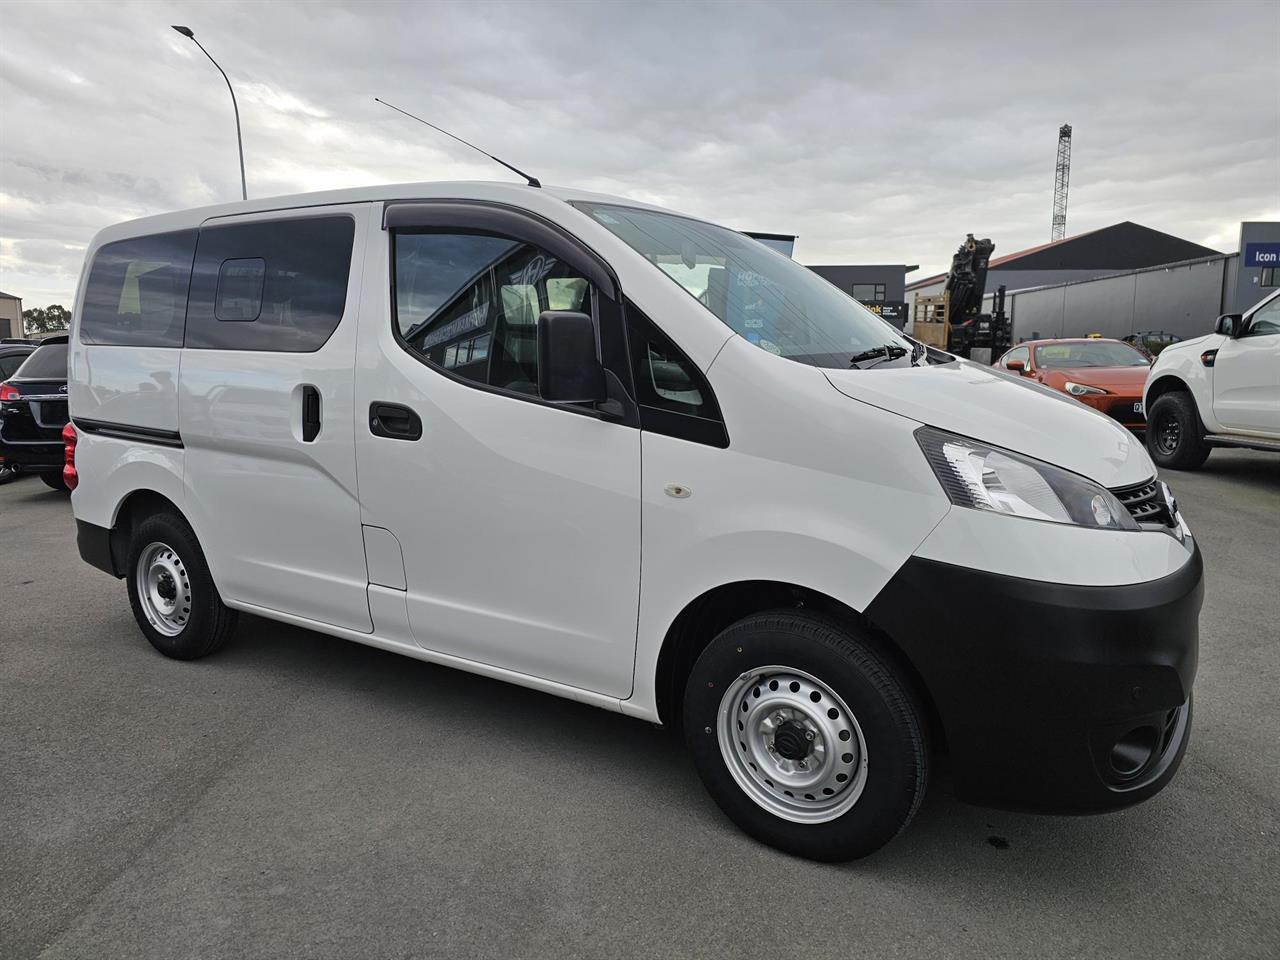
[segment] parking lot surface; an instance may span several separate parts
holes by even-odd
[[[910,831],[868,860],[836,867],[789,858],[742,836],[707,799],[677,738],[649,725],[563,700],[247,616],[229,647],[203,662],[179,663],[157,655],[134,626],[123,585],[79,561],[68,500],[32,478],[0,487],[0,949],[2,957],[772,957],[1276,957],[1280,940],[1280,457],[1220,450],[1196,474],[1165,473],[1205,553],[1207,573],[1193,737],[1180,773],[1168,789],[1142,806],[1101,817],[1055,818],[982,810],[954,800],[944,768]],[[994,617],[1000,610],[973,610],[938,616]]]

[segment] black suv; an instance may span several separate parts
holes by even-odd
[[[56,489],[66,489],[62,474],[64,459],[63,428],[69,420],[67,392],[68,370],[68,335],[56,335],[45,339],[23,362],[9,379],[0,384],[0,462],[8,473],[38,473],[47,485]]]

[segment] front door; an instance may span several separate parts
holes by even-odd
[[[640,432],[636,425],[588,405],[544,403],[538,392],[537,318],[543,310],[575,310],[595,317],[605,366],[626,378],[618,295],[602,265],[544,222],[513,211],[481,210],[478,222],[467,216],[465,204],[418,205],[426,211],[418,220],[392,227],[379,238],[388,263],[375,264],[372,246],[368,277],[392,278],[394,294],[361,326],[356,405],[370,417],[356,432],[363,523],[392,531],[403,553],[408,619],[416,642],[427,649],[618,698],[630,695],[640,577]]]
[[[1245,318],[1245,328],[1240,337],[1226,340],[1218,350],[1213,371],[1215,417],[1226,429],[1280,437],[1280,297],[1274,297]]]
[[[361,226],[372,211],[360,205],[221,219],[206,223],[200,231],[190,289],[185,342],[180,369],[179,424],[185,451],[186,504],[221,590],[228,599],[363,632],[371,631],[355,469],[352,388],[363,244]]]

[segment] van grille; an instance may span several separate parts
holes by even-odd
[[[1167,527],[1175,526],[1174,519],[1162,494],[1160,485],[1153,479],[1144,483],[1115,489],[1111,491],[1127,509],[1134,520],[1141,524],[1157,524]]]

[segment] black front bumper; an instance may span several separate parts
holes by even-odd
[[[963,799],[988,805],[1059,812],[1094,812],[1134,804],[1161,790],[1175,774],[1190,735],[1191,691],[1197,664],[1198,616],[1203,596],[1203,563],[1196,545],[1184,567],[1163,579],[1133,585],[1102,587],[1062,585],[1004,576],[918,558],[908,560],[867,610],[869,618],[895,640],[916,667],[934,703],[951,759],[957,794]]]

